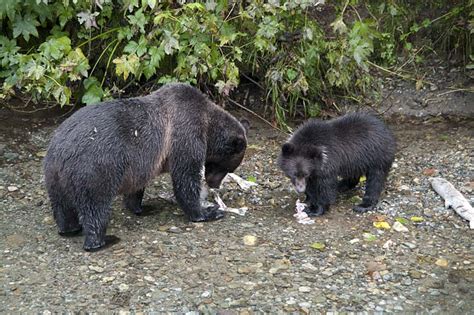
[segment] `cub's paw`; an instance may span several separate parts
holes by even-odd
[[[375,206],[372,205],[360,204],[353,207],[353,211],[354,211],[358,213],[364,213],[368,211],[371,211],[375,209]]]
[[[130,209],[135,215],[139,216],[143,214],[143,210],[142,206],[138,206],[136,207],[135,207],[131,209]]]
[[[324,214],[327,209],[323,206],[322,205],[318,205],[316,206],[307,207],[304,211],[308,214],[307,215],[310,217],[320,216]]]
[[[221,219],[224,217],[224,211],[220,210],[218,205],[213,205],[205,208],[201,208],[201,209],[200,213],[196,216],[189,218],[194,222],[198,222],[213,221]]]
[[[129,199],[125,199],[123,202],[123,206],[130,211],[139,216],[140,215],[143,213],[143,209],[141,204],[134,201],[135,200]]]

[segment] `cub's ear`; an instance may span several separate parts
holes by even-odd
[[[237,137],[232,140],[231,144],[232,150],[231,148],[232,153],[239,153],[243,151],[246,147],[246,143],[245,139],[240,137]]]
[[[313,145],[309,147],[307,153],[310,159],[319,159],[321,164],[323,165],[324,164],[327,162],[327,150],[325,146],[315,146]]]
[[[294,144],[290,143],[284,143],[282,147],[282,154],[283,156],[287,156],[291,155],[294,151],[295,147]]]
[[[247,134],[249,130],[250,126],[250,122],[247,119],[243,118],[240,121],[240,122],[244,128],[245,129],[245,133]]]

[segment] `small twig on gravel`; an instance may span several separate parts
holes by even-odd
[[[435,85],[435,84],[429,81],[421,79],[417,79],[410,76],[399,73],[386,68],[369,61],[367,61],[368,64],[380,70],[407,80],[415,81],[416,82],[420,81],[424,84],[431,85]],[[473,93],[474,91],[473,89],[468,89],[455,87],[451,86],[452,87],[446,87],[446,89],[451,90],[453,92],[460,91],[464,91],[468,92]],[[451,92],[445,92],[446,94]]]
[[[15,112],[29,114],[37,112],[44,110],[47,110],[53,108],[58,104],[53,102],[52,101],[51,105],[44,107],[36,108],[32,110],[20,110],[27,107],[31,101],[32,100],[32,96],[30,96],[23,106],[17,106],[19,107],[11,106],[6,102],[2,101],[1,103],[7,108]],[[21,101],[25,100],[17,96]],[[45,102],[46,105],[50,102]]]
[[[474,89],[457,88],[453,87],[448,87],[448,89],[452,89],[452,90],[441,93],[436,96],[439,97],[448,94],[458,92],[465,92],[474,93]]]
[[[288,133],[281,129],[275,126],[270,122],[255,112],[251,110],[237,102],[229,98],[228,97],[228,101],[240,108],[250,113],[264,122],[270,126],[274,129],[286,135],[290,135]]]

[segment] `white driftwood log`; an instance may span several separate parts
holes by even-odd
[[[433,188],[445,201],[445,207],[447,208],[451,207],[453,209],[463,218],[469,221],[471,229],[474,229],[474,209],[466,198],[448,181],[439,177],[429,178],[429,180]]]

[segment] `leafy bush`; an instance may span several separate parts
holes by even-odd
[[[449,6],[449,11],[439,18],[426,18],[419,24],[414,13],[423,9],[423,5],[393,1],[387,2],[338,1],[325,5],[324,0],[274,1],[228,1],[224,0],[200,2],[141,0],[64,0],[60,1],[38,0],[2,0],[0,4],[0,18],[4,36],[0,36],[0,51],[2,87],[0,97],[5,99],[15,94],[26,93],[35,101],[53,100],[62,106],[77,100],[85,104],[95,103],[121,92],[132,84],[161,83],[183,81],[197,85],[211,87],[222,97],[227,97],[238,85],[242,75],[252,78],[263,86],[276,121],[283,124],[288,118],[296,115],[317,116],[323,103],[329,103],[337,95],[363,96],[375,82],[369,71],[369,58],[389,66],[397,63],[400,52],[407,52],[406,58],[411,62],[419,62],[421,56],[418,45],[413,44],[417,33],[442,22],[449,23],[470,18],[469,26],[450,29],[457,39],[463,38],[461,55],[468,56],[471,46],[468,27],[473,27],[472,2]]]

